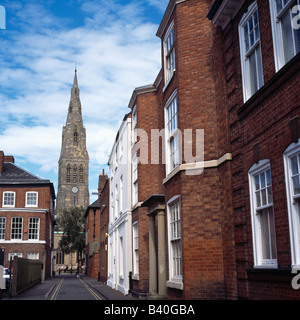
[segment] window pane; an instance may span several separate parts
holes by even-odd
[[[260,215],[261,234],[262,256],[262,258],[265,259],[270,259],[270,252],[269,235],[268,216],[268,215],[263,212],[265,212],[264,209]]]
[[[260,174],[261,188],[265,188],[266,187],[265,178],[265,172],[264,172]]]
[[[277,13],[278,15],[281,11],[283,7],[282,4],[282,0],[276,0]]]
[[[257,73],[257,68],[255,51],[249,56],[249,60],[250,64],[249,66],[250,72],[250,90],[251,96],[256,92],[258,88]]]
[[[255,178],[255,189],[258,190],[260,189],[259,177],[258,174]]]
[[[297,156],[295,156],[291,158],[292,170],[292,175],[294,175],[298,174],[298,167]]]
[[[267,204],[266,193],[266,189],[262,189],[264,190],[261,190],[261,192],[262,206],[263,206]]]
[[[272,204],[273,202],[272,187],[268,187],[267,190],[268,200],[268,204]]]
[[[6,218],[4,217],[0,217],[0,239],[3,240],[5,239],[5,232],[6,222]]]
[[[294,55],[294,47],[292,29],[290,14],[290,11],[288,11],[282,19],[282,30],[283,46],[285,62],[288,62]]]
[[[262,87],[264,83],[263,74],[262,59],[261,52],[261,48],[260,46],[256,49],[255,54],[256,52],[257,64],[258,80],[258,86],[257,90]]]
[[[298,175],[292,178],[293,182],[294,190],[294,195],[296,195],[300,193],[300,186],[299,177]]]
[[[30,206],[36,206],[37,204],[37,193],[33,192],[35,193],[27,193],[27,205]]]
[[[257,207],[261,207],[261,202],[260,191],[257,191],[256,194],[256,205]]]
[[[275,231],[274,216],[273,212],[273,208],[267,208],[269,209],[262,210],[260,214],[261,237],[262,253],[262,258],[265,259],[276,259],[276,252]]]
[[[14,206],[14,198],[15,194],[13,193],[8,192],[4,193],[4,205],[9,206]]]

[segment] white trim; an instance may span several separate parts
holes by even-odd
[[[261,46],[261,41],[260,37],[248,52],[246,51],[245,42],[244,29],[245,25],[249,20],[258,8],[257,7],[257,3],[255,0],[249,7],[247,12],[243,16],[238,26],[239,32],[240,56],[242,73],[243,97],[245,103],[254,93],[251,92],[250,69],[250,61],[249,57],[257,48],[260,52],[261,62],[262,70],[261,70],[257,70],[258,91],[264,84],[263,69]],[[262,86],[259,85],[259,78],[260,71],[262,72]],[[256,65],[258,69],[258,63],[256,60]],[[258,20],[260,19],[258,14]],[[258,25],[259,25],[259,21],[258,21]],[[259,33],[260,35],[260,28]]]
[[[170,96],[166,103],[164,107],[164,114],[165,122],[164,120],[165,131],[164,129],[165,137],[165,142],[166,170],[166,174],[168,175],[177,168],[179,167],[182,162],[181,158],[182,156],[182,142],[179,129],[178,126],[178,119],[179,115],[178,110],[178,98],[177,89],[175,89]],[[177,126],[175,129],[171,134],[169,138],[169,134],[168,125],[170,118],[169,120],[168,113],[168,108],[174,103],[176,99],[176,126]],[[170,142],[171,138],[175,139],[176,142],[177,140],[178,148],[178,162],[179,162],[175,167],[171,169],[170,156]]]
[[[259,226],[257,219],[256,204],[254,193],[255,186],[254,177],[258,174],[269,169],[271,170],[270,163],[269,159],[264,159],[253,165],[248,172],[249,187],[250,201],[251,217],[252,231],[253,249],[254,261],[254,268],[278,268],[277,259],[268,259],[266,260],[262,258],[261,239],[260,233],[258,232]],[[274,215],[274,210],[273,213]],[[276,244],[276,239],[275,242]]]
[[[164,66],[164,76],[165,86],[164,84],[163,92],[165,91],[174,75],[176,66],[176,54],[174,45],[175,41],[175,32],[174,21],[172,21],[169,26],[163,40],[163,46]],[[174,57],[175,57],[174,61],[175,65],[173,69],[169,75],[167,72],[167,56],[169,52],[168,52],[166,47],[167,47],[166,43],[170,35],[173,30],[174,30],[174,37],[172,46],[173,46],[172,50],[169,51],[173,51],[174,49]]]
[[[3,192],[2,203],[2,207],[5,208],[14,208],[15,206],[16,196],[16,192],[14,191],[5,191]],[[14,204],[12,205],[6,205],[4,204],[4,200],[5,194],[6,194],[9,193],[14,194]]]
[[[46,244],[46,240],[0,240],[0,243],[3,244]]]
[[[291,262],[292,266],[300,265],[300,254],[299,249],[300,251],[299,234],[300,230],[299,221],[299,212],[297,212],[298,208],[295,205],[295,201],[293,194],[293,183],[291,177],[291,171],[290,158],[300,153],[300,138],[297,143],[293,143],[287,148],[283,154],[284,166],[285,175],[286,193],[288,211],[288,215],[290,235],[291,257]]]
[[[8,209],[0,208],[0,212],[22,212],[39,213],[45,213],[45,215],[48,211],[49,213],[49,209],[40,209],[24,208],[12,208]]]
[[[171,233],[172,231],[170,227],[170,214],[171,216],[170,208],[173,204],[178,203],[180,219],[180,223],[181,231],[180,238],[174,240],[176,241],[180,239],[181,245],[181,269],[183,272],[183,261],[182,230],[182,220],[181,203],[181,199],[180,195],[174,195],[167,203],[167,221],[168,242],[167,246],[168,246],[169,268],[169,280],[167,280],[166,285],[169,287],[178,289],[183,290],[183,274],[175,276],[173,276],[174,271],[173,270],[173,264],[172,260],[173,256],[171,248]]]
[[[275,69],[277,73],[288,61],[285,61],[284,47],[282,31],[282,27],[281,18],[290,10],[293,5],[296,5],[297,1],[291,0],[290,1],[280,13],[278,16],[277,11],[277,6],[274,0],[269,0],[270,11],[272,31],[273,45],[274,56],[275,64]],[[294,35],[293,37],[293,43],[294,41]]]
[[[36,191],[27,191],[25,197],[25,207],[38,207],[38,192]],[[34,194],[36,194],[36,204],[34,205],[28,205],[27,202],[28,198],[27,200],[27,196],[29,193]]]
[[[181,164],[168,174],[168,176],[163,180],[163,184],[167,183],[167,182],[175,176],[178,172],[183,171],[187,171],[203,169],[214,168],[218,167],[222,164],[227,161],[231,161],[232,159],[232,154],[230,153],[226,153],[220,158],[215,160],[211,160],[207,161],[190,163]]]

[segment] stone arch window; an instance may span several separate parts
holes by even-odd
[[[71,175],[71,167],[68,163],[67,168],[67,183],[70,183]]]
[[[81,165],[79,169],[79,182],[82,183],[83,183],[83,166]]]
[[[73,181],[74,183],[77,182],[77,167],[78,166],[74,165],[73,170]]]
[[[78,145],[78,135],[77,130],[76,128],[73,136],[73,141],[75,145]]]

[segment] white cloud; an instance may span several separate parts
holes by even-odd
[[[84,123],[87,130],[87,144],[90,157],[90,169],[97,170],[106,165],[119,123],[129,111],[128,105],[132,92],[135,87],[153,83],[160,68],[160,42],[155,36],[158,26],[146,19],[142,1],[134,1],[126,5],[108,0],[104,1],[84,1],[81,5],[82,12],[85,16],[85,24],[72,29],[68,28],[68,19],[58,18],[45,7],[34,1],[26,3],[15,2],[10,8],[15,15],[11,19],[21,30],[8,32],[0,48],[0,67],[1,71],[0,86],[0,108],[5,111],[0,121],[0,150],[23,159],[26,167],[26,161],[38,166],[38,171],[44,173],[51,172],[56,174],[61,142],[62,127],[65,123],[74,74],[74,61],[78,60],[78,78],[81,95]],[[161,9],[168,1],[146,0]]]

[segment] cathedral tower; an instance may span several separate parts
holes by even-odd
[[[81,104],[79,94],[79,90],[77,78],[77,70],[75,70],[74,82],[71,91],[71,97],[68,112],[66,124],[63,128],[61,152],[59,162],[58,188],[57,199],[57,213],[62,212],[64,208],[75,206],[82,206],[87,209],[89,202],[89,190],[88,186],[89,162],[89,157],[86,146],[86,130],[83,125]]]

